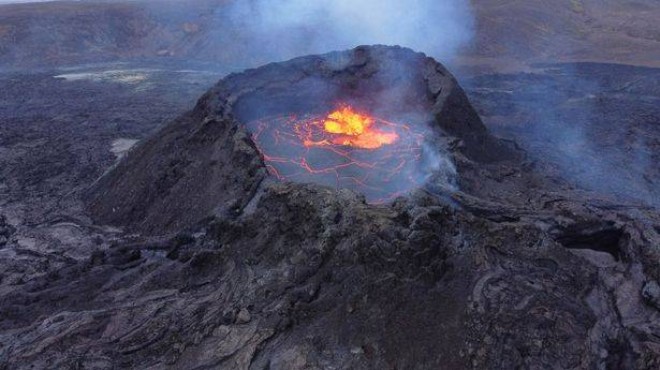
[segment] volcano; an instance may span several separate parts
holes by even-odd
[[[194,108],[138,144],[89,188],[84,200],[95,223],[66,216],[35,228],[50,243],[77,235],[76,246],[90,252],[77,259],[48,250],[37,252],[24,246],[39,240],[25,238],[22,231],[0,216],[0,246],[5,263],[0,310],[0,368],[77,368],[362,369],[657,368],[660,361],[658,346],[660,216],[653,206],[579,189],[529,157],[516,143],[493,136],[485,127],[454,77],[437,61],[402,47],[364,46],[352,50],[299,58],[227,76],[200,97]],[[77,200],[52,206],[58,208],[78,206]],[[26,263],[25,256],[37,256],[39,263]]]
[[[264,179],[319,184],[336,190],[350,189],[375,204],[388,202],[425,186],[430,179],[436,188],[452,188],[456,181],[451,151],[457,151],[475,161],[491,161],[511,154],[507,147],[489,135],[455,78],[438,62],[421,54],[397,47],[377,46],[296,59],[228,76],[201,98],[194,110],[166,128],[135,151],[116,169],[101,180],[93,192],[90,208],[101,222],[159,232],[189,226],[213,214],[243,209],[255,195]]]

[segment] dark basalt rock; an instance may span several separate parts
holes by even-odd
[[[428,185],[387,205],[369,205],[355,192],[314,185],[269,181],[258,154],[238,119],[244,102],[268,89],[268,97],[309,75],[334,75],[357,90],[383,68],[370,57],[392,55],[432,67],[413,79],[431,73],[447,95],[422,94],[432,117],[448,109],[452,88],[461,93],[454,80],[429,59],[401,48],[374,47],[330,55],[349,58],[338,73],[324,64],[328,58],[308,57],[230,76],[204,96],[193,111],[148,140],[95,185],[88,201],[97,220],[123,225],[146,234],[115,236],[107,246],[84,261],[69,261],[56,273],[36,276],[3,295],[0,356],[6,368],[201,368],[244,369],[547,368],[576,369],[582,368],[655,369],[660,363],[656,282],[660,280],[660,218],[655,208],[619,203],[573,189],[541,172],[487,133],[462,102],[464,127],[437,120],[438,137],[449,138],[448,150],[457,165],[460,189],[450,192],[432,179]],[[494,144],[492,156],[499,161],[482,161],[490,152]],[[144,236],[166,232],[175,236]]]
[[[263,163],[242,124],[261,117],[282,113],[330,110],[338,100],[386,114],[413,116],[421,122],[430,124],[445,141],[457,141],[456,150],[472,161],[491,162],[515,156],[513,150],[489,134],[453,76],[439,63],[421,54],[399,47],[374,46],[316,56],[298,58],[287,62],[273,64],[226,77],[201,98],[193,110],[170,125],[129,154],[128,158],[98,182],[90,194],[89,207],[99,222],[120,225],[144,232],[176,231],[219,212],[239,213],[252,197],[266,174]]]
[[[0,248],[2,248],[9,243],[10,240],[15,231],[15,228],[7,222],[6,218],[4,215],[0,215]]]

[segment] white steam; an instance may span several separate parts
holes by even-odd
[[[241,30],[236,37],[255,54],[266,53],[263,58],[285,59],[297,56],[351,48],[359,45],[370,44],[400,45],[424,52],[445,62],[451,61],[459,49],[469,43],[473,35],[473,20],[469,2],[461,0],[323,0],[242,0],[217,9],[216,16],[221,23],[230,23]]]

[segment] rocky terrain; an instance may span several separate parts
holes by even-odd
[[[476,29],[474,45],[464,53],[463,64],[473,64],[498,71],[523,69],[531,63],[554,62],[592,62],[621,63],[657,67],[659,58],[660,26],[656,23],[660,9],[660,4],[653,0],[618,1],[614,0],[563,0],[550,2],[541,0],[522,1],[474,0],[470,2],[475,13]]]
[[[644,123],[629,130],[628,151],[649,150],[657,156],[657,146],[640,146],[633,138],[652,134],[658,118],[655,70],[621,67],[617,80],[599,72],[600,65],[550,66],[536,74],[485,75],[466,81],[467,93],[488,126],[484,126],[452,76],[434,61],[401,48],[362,48],[342,54],[349,62],[341,67],[322,65],[327,58],[310,57],[230,76],[212,88],[188,111],[137,147],[109,173],[97,180],[128,144],[117,139],[142,139],[186,109],[207,86],[189,78],[162,80],[153,71],[143,78],[89,77],[79,80],[16,74],[6,76],[7,108],[2,138],[3,218],[0,228],[3,256],[0,355],[6,368],[322,368],[656,368],[658,364],[659,255],[660,219],[651,197],[637,197],[586,186],[562,170],[560,156],[551,156],[556,146],[522,127],[548,118],[526,104],[542,95],[557,100],[562,115],[593,106],[588,83],[578,86],[560,71],[569,67],[598,82],[599,100],[625,99],[620,116]],[[317,186],[276,182],[268,177],[248,134],[241,126],[241,101],[283,89],[295,93],[300,76],[328,78],[359,90],[389,60],[411,60],[416,75],[414,88],[429,92],[425,101],[437,133],[436,144],[456,163],[458,191],[449,191],[441,179],[431,180],[427,186],[386,206],[367,205],[359,194]],[[588,110],[602,125],[584,132],[604,138],[622,121],[611,116],[609,103]],[[70,106],[48,105],[37,92],[71,101]],[[88,111],[90,104],[75,104],[77,92],[107,109]],[[633,177],[640,168],[632,168],[625,162],[605,162]],[[38,165],[48,169],[62,159],[71,158],[59,171],[28,171]],[[487,130],[520,141],[519,145],[493,137]],[[657,172],[648,166],[647,182],[658,183]],[[201,165],[218,169],[215,175],[198,171]],[[19,111],[24,126],[10,126]],[[57,126],[63,113],[76,117]],[[30,128],[32,135],[18,135],[19,128]],[[587,125],[592,119],[576,120],[574,125]],[[23,147],[24,157],[12,154]],[[52,152],[31,149],[54,147]]]
[[[525,149],[529,157],[539,162],[545,173],[567,178],[578,186],[623,199],[635,199],[639,202],[659,206],[660,198],[657,182],[659,177],[660,139],[657,129],[660,118],[659,102],[660,91],[659,87],[660,74],[658,69],[607,64],[578,63],[574,64],[542,65],[532,73],[492,74],[466,78],[463,82],[470,87],[470,97],[487,126],[498,136],[514,140]]]
[[[203,0],[157,5],[134,2],[64,2],[0,6],[0,369],[220,368],[281,369],[407,368],[652,369],[660,368],[660,130],[657,1],[474,1],[476,41],[452,63],[456,78],[442,65],[408,49],[378,46],[303,58],[228,75],[272,60],[227,41],[241,39],[240,29],[218,24],[217,13],[227,1]],[[244,122],[285,109],[314,110],[338,95],[377,109],[381,90],[395,89],[415,98],[390,109],[420,112],[420,123],[432,129],[428,147],[455,167],[450,177],[437,171],[421,188],[388,204],[370,205],[361,194],[310,184],[282,183],[269,176]]]
[[[156,58],[168,60],[196,60],[218,62],[228,66],[252,67],[276,60],[283,60],[312,52],[312,50],[299,50],[295,53],[251,40],[243,22],[230,22],[222,15],[232,1],[225,0],[161,1],[92,1],[59,1],[42,3],[2,5],[0,13],[0,67],[15,68],[76,65],[81,63],[132,60],[138,58]],[[469,2],[474,12],[475,40],[461,51],[456,67],[491,71],[520,70],[535,62],[607,62],[660,67],[660,26],[656,20],[660,17],[660,4],[654,0],[559,0],[555,1],[531,0],[527,1],[473,0]]]

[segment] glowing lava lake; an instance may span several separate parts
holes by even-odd
[[[422,155],[423,131],[408,124],[394,122],[357,110],[349,105],[339,103],[333,111],[317,114],[285,114],[258,119],[248,123],[248,127],[270,173],[282,181],[311,182],[339,188],[347,188],[360,192],[372,203],[386,202],[419,186],[423,179],[419,174],[419,165]]]

